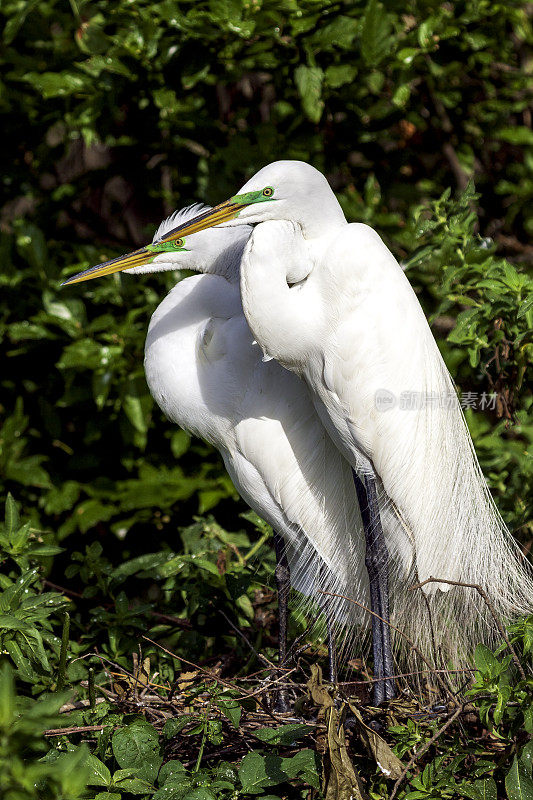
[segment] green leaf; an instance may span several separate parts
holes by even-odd
[[[238,730],[242,712],[242,706],[235,700],[221,700],[215,704],[229,720],[236,729]]]
[[[85,764],[89,771],[89,776],[87,780],[89,785],[98,786],[109,786],[111,782],[111,774],[106,765],[95,756],[91,754],[89,754],[86,759]]]
[[[160,753],[158,733],[154,727],[144,720],[136,720],[126,727],[114,732],[112,739],[112,747],[114,756],[121,768],[132,770],[138,777],[151,783],[155,780],[163,759]]]
[[[30,547],[27,551],[29,555],[40,557],[50,557],[58,554],[65,551],[65,548],[53,545],[41,544],[43,545],[37,545]]]
[[[461,792],[464,796],[473,800],[497,800],[497,787],[493,777],[489,777],[473,782],[475,783],[461,787]]]
[[[390,50],[390,34],[391,28],[390,21],[382,5],[375,0],[369,0],[365,10],[363,21],[361,36],[361,52],[364,62],[371,67],[376,67]]]
[[[8,493],[5,505],[5,527],[8,538],[10,539],[19,526],[19,517],[17,507],[11,493]]]
[[[498,662],[496,658],[489,648],[482,644],[478,644],[475,650],[475,661],[476,667],[481,673],[486,673],[499,666]]]
[[[297,88],[300,95],[304,112],[311,121],[318,123],[321,117],[324,106],[322,99],[322,84],[324,76],[323,70],[317,67],[310,67],[301,65],[296,68],[294,75]]]
[[[87,85],[86,78],[79,74],[65,71],[63,72],[45,72],[41,73],[29,72],[21,79],[30,83],[46,99],[58,97],[65,97],[82,91]]]
[[[513,126],[499,129],[494,135],[494,138],[502,140],[514,145],[523,146],[533,146],[533,131],[529,128],[525,126]]]
[[[533,800],[533,781],[531,775],[531,759],[530,757],[524,762],[515,755],[511,768],[505,779],[505,784],[508,800]]]
[[[184,796],[184,786],[171,786],[164,786],[152,795],[152,800],[183,800]]]
[[[311,750],[302,750],[293,757],[289,758],[282,758],[268,754],[264,756],[254,750],[245,756],[239,768],[238,772],[243,791],[253,794],[258,794],[262,789],[300,777],[318,790],[320,784],[317,763],[316,754]]]
[[[533,308],[533,292],[529,296],[524,299],[519,308],[517,316],[518,319],[525,317],[528,312]]]
[[[183,800],[216,800],[216,796],[210,791],[204,787],[197,787],[188,792],[183,796]]]
[[[9,664],[5,663],[0,665],[0,729],[6,729],[11,724],[15,717],[16,712],[15,701],[15,690],[13,670]]]
[[[187,774],[186,768],[184,766],[179,760],[170,760],[161,767],[158,777],[158,784],[161,786],[172,779],[177,776],[182,776]],[[174,721],[171,719],[165,723],[165,729],[169,722]]]
[[[129,769],[118,770],[114,773],[111,786],[125,792],[136,795],[147,794],[151,794],[154,789],[153,782],[144,780],[134,774],[136,773]]]
[[[246,754],[242,761],[238,771],[239,778],[244,792],[255,794],[259,794],[263,788],[276,785],[285,781],[287,776],[281,769],[281,763],[282,759],[274,756],[265,756],[256,751],[253,751]]]
[[[163,730],[163,735],[168,739],[175,737],[195,718],[190,715],[185,714],[178,718],[171,718],[166,721]]]
[[[303,724],[288,724],[273,728],[263,728],[255,730],[254,735],[263,742],[270,744],[278,744],[288,746],[308,735],[315,730],[314,726]]]
[[[131,382],[123,401],[123,409],[126,415],[135,429],[141,433],[146,433],[148,428],[149,414],[151,404],[146,389],[142,389],[135,382]]]
[[[290,780],[300,778],[318,790],[320,786],[320,777],[318,763],[318,757],[314,750],[304,749],[291,758],[282,758],[282,768]]]
[[[353,81],[357,74],[357,67],[352,64],[344,64],[342,65],[331,65],[326,69],[324,77],[324,83],[331,88],[335,89]]]
[[[110,792],[102,792],[97,794],[94,798],[94,800],[121,800],[122,795],[120,793]],[[167,799],[172,800],[172,798]]]
[[[26,20],[27,17],[39,3],[39,0],[26,0],[21,7],[19,3],[15,14],[9,18],[8,18],[3,31],[3,40],[6,45],[11,44]]]

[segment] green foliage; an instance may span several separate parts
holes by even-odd
[[[41,592],[41,582],[36,564],[61,552],[62,548],[44,543],[43,538],[30,528],[30,523],[20,524],[18,510],[12,496],[7,495],[5,521],[0,531],[0,559],[3,569],[0,579],[0,652],[8,653],[18,669],[18,675],[21,679],[38,685],[43,681],[50,682],[51,670],[49,658],[57,653],[59,643],[52,630],[52,617],[68,604],[66,598],[57,592]]]
[[[414,241],[418,246],[405,260],[407,273],[413,283],[424,286],[430,297],[426,303],[435,327],[439,320],[453,320],[453,327],[442,347],[444,356],[461,392],[468,422],[484,472],[492,488],[497,490],[499,507],[511,528],[518,528],[533,517],[532,497],[523,488],[533,482],[533,465],[528,453],[533,442],[532,407],[531,393],[524,390],[524,378],[533,360],[533,279],[507,260],[497,256],[494,241],[478,234],[479,221],[473,205],[478,196],[470,184],[458,198],[452,200],[449,189],[430,204],[417,207],[402,237],[407,247]],[[480,414],[474,416],[473,409],[491,411],[492,420],[503,418],[495,426]]]
[[[524,680],[517,676],[505,644],[495,654],[486,647],[479,644],[475,656],[476,670],[475,679],[467,693],[486,738],[471,737],[465,738],[453,730],[438,741],[434,750],[429,751],[433,756],[409,782],[404,794],[398,796],[407,800],[438,800],[442,798],[466,797],[475,800],[497,800],[504,787],[510,800],[524,800],[532,796],[531,769],[532,742],[527,740],[533,735],[533,681],[530,676]],[[422,720],[417,723],[411,717],[403,724],[388,727],[388,733],[396,741],[395,752],[401,756],[420,750],[440,730],[440,721]],[[523,657],[529,645],[528,636],[533,620],[530,616],[514,626],[514,644],[527,670],[531,665],[531,656]],[[491,754],[490,741],[494,744],[495,750]],[[504,751],[506,758],[497,757]]]
[[[13,671],[6,663],[0,665],[0,795],[6,800],[75,800],[86,795],[86,788],[89,775],[86,765],[88,753],[85,746],[80,746],[61,753],[57,751],[49,751],[42,735],[45,729],[62,725],[58,713],[61,705],[68,698],[69,693],[41,696],[36,702],[16,695]]]

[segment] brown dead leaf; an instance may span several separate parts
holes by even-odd
[[[311,676],[307,684],[307,686],[311,700],[317,705],[325,709],[334,705],[333,700],[323,683],[322,670],[318,664],[311,665]]]
[[[395,755],[389,746],[382,737],[365,723],[359,710],[356,706],[349,702],[349,707],[356,721],[357,729],[360,738],[370,755],[375,759],[378,766],[386,777],[392,779],[397,780],[403,773],[403,765],[399,758]]]
[[[325,800],[370,800],[365,792],[361,780],[348,756],[344,726],[344,713],[339,714],[331,694],[331,689],[323,684],[322,671],[319,665],[311,665],[311,676],[307,684],[310,699],[320,707],[319,717],[324,716],[326,725],[326,736],[323,742],[324,782],[323,788]]]
[[[178,691],[182,692],[186,690],[191,687],[195,679],[198,675],[198,670],[194,671],[182,672],[177,682]]]
[[[348,755],[346,745],[343,714],[340,721],[338,711],[333,705],[326,710],[326,718],[328,750],[325,757],[324,771],[325,777],[324,795],[326,800],[369,800],[368,796],[364,790],[363,784]]]

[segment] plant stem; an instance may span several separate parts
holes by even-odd
[[[70,616],[68,612],[64,612],[63,617],[63,623],[58,671],[58,674],[56,690],[60,692],[63,688],[65,683],[67,651],[69,643],[70,621]]]
[[[96,696],[94,678],[94,669],[91,667],[88,672],[88,687],[89,701],[91,709],[94,709],[96,706]]]

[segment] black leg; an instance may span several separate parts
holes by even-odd
[[[275,578],[278,596],[279,630],[279,641],[278,650],[280,667],[284,666],[287,659],[288,604],[290,589],[290,570],[286,554],[285,544],[283,539],[275,530],[273,535],[276,557]],[[280,689],[277,695],[276,704],[276,709],[281,712],[290,711],[290,706],[284,689]]]
[[[337,660],[335,636],[332,623],[329,614],[327,616],[327,629],[328,651],[329,673],[329,682],[334,685],[337,683]]]
[[[396,694],[394,682],[391,678],[394,669],[389,626],[381,619],[389,621],[388,564],[388,553],[381,524],[377,500],[376,484],[373,478],[367,475],[362,479],[352,470],[355,485],[361,512],[365,534],[366,546],[365,562],[369,577],[371,609],[377,616],[372,616],[372,634],[374,669],[374,678],[379,680],[374,685],[374,704],[378,705],[385,700],[392,699]]]

